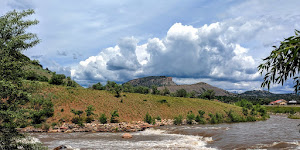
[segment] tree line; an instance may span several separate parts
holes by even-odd
[[[207,90],[202,93],[198,95],[197,94],[195,91],[189,92],[188,92],[184,89],[180,89],[175,92],[176,93],[171,93],[167,87],[160,91],[157,86],[153,85],[152,84],[151,88],[143,86],[132,86],[130,83],[118,84],[116,82],[112,81],[107,81],[106,85],[103,85],[99,82],[95,84],[90,87],[89,88],[97,90],[103,90],[110,91],[114,93],[115,93],[115,97],[121,97],[121,92],[134,93],[147,94],[160,95],[177,97],[196,98],[208,99],[210,100],[215,98],[215,92],[212,90]]]

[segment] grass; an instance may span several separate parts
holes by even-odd
[[[293,119],[300,119],[300,116],[298,115],[294,115],[290,114],[288,117],[288,118]]]
[[[189,111],[198,112],[198,110],[202,110],[206,112],[204,116],[207,119],[209,113],[219,113],[225,115],[225,111],[233,110],[236,113],[242,115],[242,108],[237,106],[213,101],[191,98],[185,98],[162,96],[158,95],[130,93],[121,93],[127,95],[116,98],[114,93],[111,93],[107,91],[102,91],[90,89],[78,88],[68,88],[70,87],[52,85],[45,83],[39,82],[39,89],[36,94],[43,95],[50,98],[54,105],[54,116],[47,120],[48,123],[57,122],[62,118],[66,121],[70,121],[75,116],[70,111],[72,109],[84,111],[89,105],[93,105],[95,109],[94,114],[95,112],[94,118],[99,118],[101,113],[109,116],[112,111],[117,110],[120,116],[118,121],[124,121],[128,122],[133,121],[143,120],[147,112],[152,116],[159,116],[163,119],[172,119],[179,115],[185,116]],[[162,104],[166,101],[168,105]],[[119,103],[122,98],[123,103]]]
[[[266,110],[269,112],[276,113],[288,113],[293,114],[299,112],[300,112],[300,107],[292,106],[266,106]]]

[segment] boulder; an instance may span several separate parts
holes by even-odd
[[[123,134],[122,138],[128,139],[132,138],[132,135],[128,133],[124,133],[126,134]]]

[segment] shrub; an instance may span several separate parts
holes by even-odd
[[[181,89],[177,90],[175,94],[177,98],[178,97],[187,97],[187,91],[184,89]]]
[[[140,86],[136,86],[138,87],[134,87],[133,91],[134,89],[134,93],[146,94],[150,93],[150,89],[148,87]]]
[[[78,115],[80,118],[80,115],[84,112],[80,110],[71,109],[71,111],[74,115]]]
[[[74,87],[76,87],[77,86],[75,81],[71,80],[71,78],[69,77],[67,77],[67,86]]]
[[[52,122],[51,125],[53,127],[57,125],[57,123],[56,122]]]
[[[170,92],[165,86],[165,88],[162,93],[164,94],[162,95],[169,95],[170,93]]]
[[[116,110],[111,113],[111,117],[110,122],[113,123],[118,123],[118,119],[117,121],[116,117],[119,117],[119,113],[118,115],[117,110]]]
[[[124,83],[122,86],[124,92],[126,92],[133,93],[134,91],[134,90],[133,86],[129,83]]]
[[[154,85],[151,87],[152,93],[152,94],[157,95],[161,94],[160,93],[160,91],[156,88],[158,87]]]
[[[224,119],[223,114],[216,113],[216,116],[215,114],[217,121],[217,123],[223,123],[223,117]]]
[[[195,121],[195,114],[191,113],[193,112],[192,111],[188,112],[187,117],[187,121],[186,119],[187,123],[188,124],[192,124],[193,122],[194,119]]]
[[[86,117],[85,122],[87,123],[91,123],[93,120],[93,118],[91,117]]]
[[[255,120],[257,119],[253,116],[247,116],[246,121],[251,122],[257,121]]]
[[[50,127],[50,125],[46,123],[45,122],[42,126],[42,129],[48,131]]]
[[[159,116],[158,115],[155,119],[159,121],[161,121],[161,117]]]
[[[30,104],[33,110],[32,109],[31,115],[32,123],[35,124],[39,124],[43,122],[48,118],[53,116],[54,113],[53,104],[50,99],[46,99],[43,97],[38,97],[34,98],[31,98],[30,100]]]
[[[248,109],[244,107],[242,108],[242,112],[246,117],[248,114]]]
[[[219,123],[218,122],[216,118],[216,116],[211,113],[209,115],[210,119],[210,123],[213,124]]]
[[[145,118],[144,117],[144,122],[148,122],[146,123],[151,124],[153,120],[152,119],[152,118],[147,111]]]
[[[212,99],[215,97],[215,93],[214,90],[208,90],[204,92],[200,95],[200,98],[207,99],[211,100]]]
[[[92,112],[95,110],[92,105],[89,105],[85,111],[86,113],[87,118],[88,117],[95,114]]]
[[[64,109],[62,107],[61,112],[64,112]]]
[[[97,83],[93,85],[92,84],[92,89],[99,90],[104,90],[106,88],[99,82]]]
[[[195,119],[195,121],[201,124],[205,124],[206,122],[204,118],[205,111],[200,110],[199,109],[198,114]]]
[[[229,120],[227,121],[232,122],[238,122],[243,121],[243,118],[242,118],[234,113],[231,109],[229,112],[226,112]]]
[[[205,111],[199,110],[198,113],[202,119],[203,118],[204,118]]]
[[[115,94],[116,93],[115,97],[119,98],[120,96],[121,98],[122,87],[120,85],[116,85],[114,89]]]
[[[179,125],[182,124],[182,118],[184,118],[180,115],[175,117],[174,118],[174,123],[175,125]]]
[[[200,117],[200,115],[198,115],[195,117],[195,121],[199,123],[200,124],[205,124],[206,123],[205,119]]]
[[[83,119],[80,117],[73,117],[71,120],[71,122],[79,125],[83,124]]]
[[[63,80],[67,77],[63,74],[57,74],[54,72],[49,82],[50,84],[59,85],[63,85],[64,83],[64,81]]]
[[[168,103],[167,100],[164,99],[157,101],[163,104],[164,103]]]
[[[257,110],[256,112],[255,108],[252,108],[251,112],[249,113],[253,116],[257,115]]]
[[[107,118],[105,114],[101,114],[101,115],[99,119],[100,123],[102,124],[106,124],[107,122]]]

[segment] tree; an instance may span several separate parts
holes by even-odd
[[[121,85],[116,84],[114,88],[114,92],[117,94],[114,96],[118,98],[121,97],[122,87]]]
[[[266,73],[264,77],[264,81],[262,82],[261,87],[266,87],[266,85],[269,90],[270,88],[270,84],[281,84],[283,85],[289,78],[293,78],[294,82],[294,89],[295,93],[298,93],[300,89],[300,78],[299,74],[300,68],[300,32],[299,30],[295,30],[295,36],[292,36],[282,41],[279,47],[273,46],[274,49],[269,56],[263,59],[264,63],[263,63],[258,66],[259,72],[260,70],[261,76],[266,70]]]
[[[80,110],[71,109],[71,111],[74,115],[78,115],[80,119],[82,113],[84,112]]]
[[[134,91],[134,90],[133,86],[129,83],[124,83],[122,86],[124,92],[126,92],[133,93]]]
[[[91,105],[89,105],[85,111],[86,113],[87,118],[88,117],[95,114],[92,112],[95,110],[93,106]]]
[[[117,111],[118,110],[113,111],[111,114],[111,118],[110,122],[113,123],[118,123],[118,120],[115,118],[120,116],[119,115]]]
[[[31,144],[27,144],[18,142],[20,138],[24,138],[24,135],[17,132],[16,128],[20,126],[20,124],[24,118],[29,118],[21,107],[24,105],[30,100],[28,94],[23,90],[22,85],[21,78],[24,74],[22,67],[31,60],[20,52],[23,51],[34,46],[39,43],[39,39],[38,39],[36,34],[26,32],[27,28],[38,23],[38,20],[25,20],[23,19],[33,14],[35,12],[32,10],[25,10],[21,12],[13,11],[9,12],[4,15],[0,17],[0,149],[17,149],[21,148],[34,149],[39,149]]]
[[[29,58],[20,53],[25,50],[34,46],[39,43],[39,39],[37,38],[36,34],[26,32],[27,28],[38,23],[38,20],[24,20],[22,19],[34,13],[34,10],[25,10],[21,12],[13,11],[9,12],[5,15],[0,17],[0,75],[0,80],[8,80],[16,82],[23,73],[22,66],[29,61]]]
[[[102,124],[106,124],[107,122],[107,118],[105,114],[101,114],[101,115],[99,119],[100,123]]]
[[[180,89],[178,90],[177,90],[175,95],[178,97],[187,97],[187,91],[184,89]]]
[[[63,74],[57,74],[54,72],[49,82],[50,84],[59,85],[63,85],[64,83],[64,79],[67,77]]]
[[[153,120],[152,121],[152,117],[148,114],[150,113],[147,112],[144,119],[144,122],[148,122],[146,123],[151,124]]]
[[[93,85],[92,84],[92,89],[99,90],[104,90],[106,88],[99,82],[97,83]]]
[[[170,92],[166,86],[163,91],[163,95],[169,95],[170,93]]]
[[[151,91],[152,89],[152,94],[157,95],[161,94],[160,93],[160,92],[157,88],[157,86],[153,85],[152,84]]]
[[[215,93],[214,90],[208,90],[204,92],[200,95],[200,98],[209,99],[210,100],[214,98],[215,97]]]

